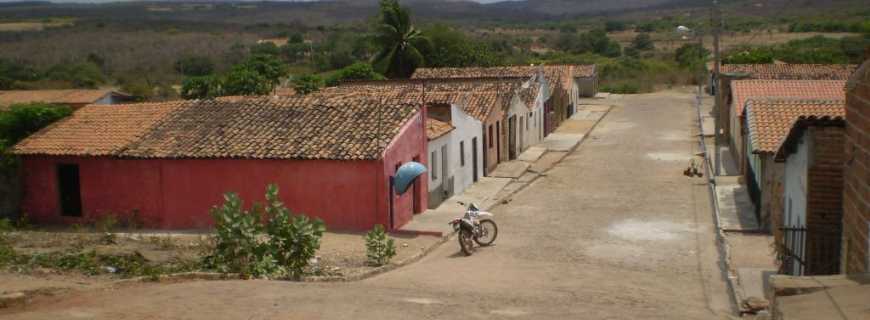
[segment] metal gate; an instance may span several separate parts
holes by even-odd
[[[800,276],[804,274],[806,267],[805,257],[806,227],[781,227],[783,235],[783,242],[779,251],[780,269],[778,273],[796,276]]]
[[[809,229],[805,226],[783,227],[783,243],[779,254],[781,263],[779,273],[798,276],[839,274],[841,243],[839,232],[816,230]]]

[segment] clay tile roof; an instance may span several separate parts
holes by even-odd
[[[378,81],[362,81],[345,83],[336,87],[326,88],[317,93],[311,94],[312,97],[344,98],[351,97],[357,98],[364,97],[375,100],[408,103],[424,103],[429,104],[438,103],[455,104],[463,108],[465,112],[483,122],[497,107],[504,108],[510,101],[510,96],[520,90],[530,90],[522,88],[524,80],[511,79],[463,78],[461,79],[406,80]],[[533,90],[537,90],[536,86],[531,86]]]
[[[734,106],[736,114],[742,116],[746,101],[753,99],[806,99],[829,100],[845,100],[845,86],[846,82],[842,80],[737,80],[732,82],[732,93]]]
[[[788,136],[789,132],[798,120],[812,118],[843,119],[845,115],[845,102],[840,100],[752,100],[748,102],[747,116],[749,139],[753,153],[775,153]]]
[[[594,65],[579,65],[573,66],[573,76],[576,77],[591,77],[595,75],[596,71],[596,65],[592,64]]]
[[[835,65],[813,64],[726,64],[721,66],[720,72],[730,74],[737,74],[744,75],[752,79],[802,80],[847,80],[857,67],[856,65]]]
[[[439,79],[504,78],[529,78],[537,74],[542,70],[546,81],[553,87],[559,84],[566,86],[572,79],[572,77],[580,77],[585,76],[586,72],[592,72],[588,75],[593,75],[595,70],[595,65],[582,66],[564,65],[545,65],[541,66],[518,66],[484,67],[448,68],[417,68],[411,79]]]
[[[37,102],[77,105],[92,104],[114,91],[108,90],[96,90],[71,89],[67,90],[20,90],[0,91],[0,108],[7,107],[13,104]]]
[[[436,119],[431,118],[427,118],[426,126],[427,130],[427,134],[428,140],[433,140],[445,135],[456,128],[450,124]]]
[[[303,97],[276,98],[268,97],[244,98],[235,97],[231,99],[199,100],[123,105],[108,108],[88,105],[71,116],[25,139],[14,147],[13,152],[20,155],[58,155],[109,156],[139,158],[222,158],[367,160],[379,158],[387,144],[418,111],[418,106],[407,104],[387,104],[365,99],[326,100]]]

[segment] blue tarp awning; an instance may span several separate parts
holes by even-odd
[[[427,170],[425,166],[417,162],[409,162],[400,166],[396,173],[394,180],[394,189],[397,194],[402,194],[406,192],[409,186],[413,183],[416,178],[426,172]]]

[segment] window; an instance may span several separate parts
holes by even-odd
[[[434,181],[438,179],[438,170],[437,160],[438,160],[437,156],[437,152],[433,151],[431,154],[430,167],[432,179]]]
[[[488,140],[489,148],[492,148],[493,146],[493,126],[491,125],[489,125],[488,132]]]
[[[75,164],[60,164],[57,168],[59,193],[60,197],[61,215],[66,216],[81,217],[82,213],[82,208],[80,186],[79,166]]]
[[[465,166],[465,158],[464,145],[464,141],[460,141],[460,145],[459,143],[460,149],[460,166],[463,167]]]

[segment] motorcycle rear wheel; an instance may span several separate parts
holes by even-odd
[[[484,219],[479,221],[479,226],[482,237],[477,237],[473,239],[478,245],[483,246],[489,246],[494,242],[497,237],[498,233],[498,228],[496,224],[493,220],[488,219]]]
[[[473,236],[472,232],[464,229],[460,229],[458,237],[457,237],[460,245],[461,251],[467,256],[471,256],[474,250],[473,245],[474,245]]]

